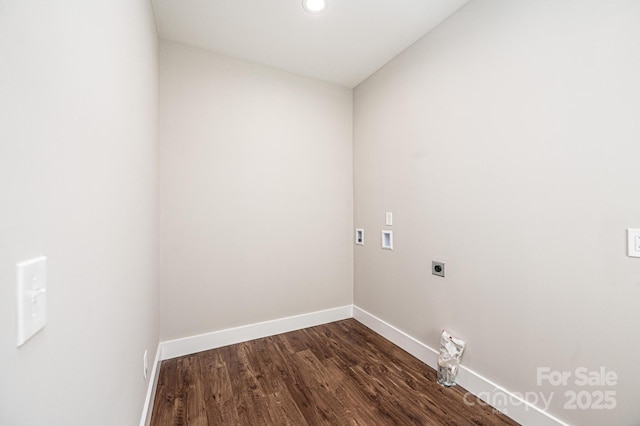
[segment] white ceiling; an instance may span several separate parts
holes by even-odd
[[[413,43],[469,0],[329,0],[329,7],[325,12],[313,15],[303,10],[301,0],[152,0],[160,37],[204,48],[219,53],[349,87],[354,87],[395,56]]]

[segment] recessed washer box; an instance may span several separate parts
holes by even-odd
[[[393,231],[383,230],[381,235],[382,237],[382,249],[391,250],[393,250]]]

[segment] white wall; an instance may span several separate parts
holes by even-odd
[[[352,239],[352,90],[218,55],[176,43],[162,41],[160,51],[160,212],[161,339],[171,339],[351,304],[353,292]]]
[[[469,342],[463,364],[512,391],[554,393],[550,412],[574,424],[629,425],[640,420],[639,342],[640,259],[626,257],[625,227],[640,227],[640,166],[640,1],[549,1],[477,0],[469,4],[354,90],[355,226],[367,229],[368,245],[355,248],[355,304],[433,347],[438,347],[438,334],[443,327]],[[619,381],[614,387],[542,386],[536,385],[536,367],[573,371],[577,366],[595,370],[602,366],[617,373]],[[615,390],[617,406],[614,410],[567,410],[565,390],[583,391]],[[379,240],[386,210],[394,212],[394,252],[380,250]],[[431,260],[446,261],[446,279],[430,274]]]
[[[139,421],[148,382],[142,378],[142,354],[147,348],[152,361],[157,347],[157,144],[157,41],[150,5],[147,0],[90,1],[79,0],[51,1],[0,0],[0,425],[131,425]],[[16,349],[16,263],[40,255],[48,256],[48,325],[23,346]]]

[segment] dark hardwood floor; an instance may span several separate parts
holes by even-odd
[[[510,419],[487,406],[476,403],[472,406],[463,401],[466,391],[462,387],[444,388],[436,384],[436,372],[423,363],[353,319],[333,323],[220,348],[162,362],[151,422],[151,426],[186,425],[491,425],[518,425]]]

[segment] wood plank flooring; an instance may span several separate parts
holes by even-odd
[[[518,424],[488,406],[478,404],[475,398],[465,398],[476,402],[472,407],[462,400],[466,392],[462,387],[444,388],[436,384],[436,372],[423,363],[353,319],[328,324],[220,348],[162,362],[152,416],[151,426],[214,425],[506,425]]]

